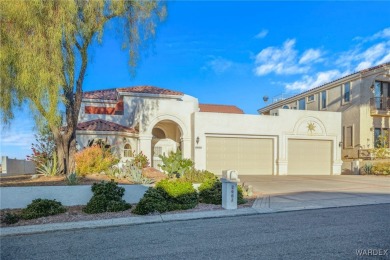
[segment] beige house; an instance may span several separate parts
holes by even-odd
[[[223,170],[232,169],[237,170],[242,175],[296,175],[307,174],[336,175],[341,173],[341,149],[338,145],[341,141],[341,112],[328,112],[289,110],[278,110],[278,116],[258,115],[246,115],[237,106],[225,105],[199,104],[198,99],[180,92],[149,86],[139,86],[87,92],[84,93],[77,131],[77,142],[80,150],[100,139],[112,147],[114,152],[123,160],[130,160],[135,152],[143,152],[149,159],[152,166],[157,168],[161,162],[159,156],[180,149],[184,157],[192,159],[197,169],[206,169],[220,175]]]
[[[342,148],[342,159],[361,158],[369,157],[369,150],[377,145],[379,140],[379,136],[385,134],[389,135],[390,123],[390,63],[387,63],[360,71],[307,91],[289,98],[282,99],[258,110],[261,115],[274,115],[278,114],[278,109],[300,110],[313,111],[328,111],[341,112],[342,116],[342,142],[339,144]]]

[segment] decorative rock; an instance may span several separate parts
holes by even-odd
[[[33,174],[31,177],[31,179],[38,179],[39,177],[39,175],[37,174]]]

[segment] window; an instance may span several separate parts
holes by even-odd
[[[326,91],[322,91],[320,95],[321,95],[321,109],[326,109],[327,105],[327,95]]]
[[[314,94],[307,97],[307,101],[308,103],[311,102],[315,101],[315,95]]]
[[[377,148],[388,148],[389,146],[389,129],[387,129],[375,128],[374,133],[374,147]]]
[[[130,144],[125,144],[124,149],[124,157],[132,157],[132,153]]]
[[[285,109],[289,109],[291,108],[287,105],[285,105],[281,108]]]
[[[349,82],[343,85],[343,102],[345,103],[350,102],[351,88],[351,86]]]
[[[306,105],[305,98],[301,99],[298,101],[298,109],[301,110],[305,110],[306,109]]]
[[[353,146],[353,126],[349,126],[344,128],[344,148],[352,148]]]

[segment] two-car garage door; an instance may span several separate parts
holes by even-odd
[[[206,137],[206,168],[218,175],[222,174],[222,170],[233,169],[237,170],[240,175],[273,175],[273,164],[274,150],[273,139],[269,138],[250,138],[228,137]]]
[[[269,138],[250,138],[228,137],[206,137],[206,168],[216,174],[220,175],[222,170],[231,169],[238,170],[240,175],[273,175],[274,161],[274,146],[273,139]],[[288,139],[288,175],[330,175],[332,171],[332,141],[328,140],[296,139]]]

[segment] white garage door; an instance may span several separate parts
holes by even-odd
[[[214,173],[220,175],[222,174],[222,170],[233,169],[238,171],[239,175],[272,175],[273,171],[273,140],[271,139],[250,138],[218,137],[206,137],[206,169]]]
[[[332,171],[331,172],[332,149],[332,142],[325,140],[306,140],[290,139],[288,142],[288,175],[330,175]]]

